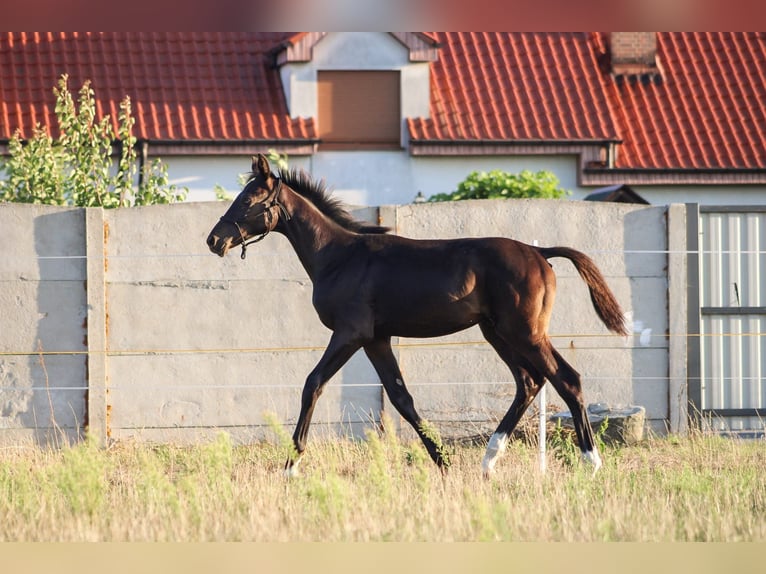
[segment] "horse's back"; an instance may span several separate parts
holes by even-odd
[[[548,283],[547,274],[541,278],[539,270],[549,266],[533,248],[511,239],[499,237],[444,240],[416,240],[387,235],[371,241],[366,250],[365,272],[356,292],[367,298],[374,311],[375,321],[381,331],[389,335],[426,337],[443,335],[464,329],[496,315],[498,306],[506,307],[516,301],[526,306],[530,292],[537,308],[541,299],[535,292]]]

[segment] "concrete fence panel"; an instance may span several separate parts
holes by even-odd
[[[617,405],[638,404],[646,407],[648,416],[661,431],[668,415],[667,380],[669,361],[667,337],[668,321],[666,207],[656,207],[543,200],[496,200],[405,206],[397,210],[396,229],[399,234],[418,238],[504,235],[527,243],[537,242],[542,246],[564,245],[583,251],[595,260],[624,309],[641,332],[627,339],[609,334],[593,310],[586,285],[568,260],[559,258],[550,260],[557,275],[557,292],[550,329],[554,344],[582,376],[586,401]],[[400,348],[399,356],[406,378],[417,385],[413,392],[417,402],[425,407],[424,415],[436,421],[452,421],[458,415],[464,419],[466,428],[486,425],[485,420],[502,418],[515,392],[512,375],[487,345],[465,345],[483,339],[477,327],[443,339],[457,344],[453,347],[420,347],[416,344]],[[566,408],[555,392],[550,392],[547,399],[560,408]],[[455,386],[474,382],[473,389]],[[438,382],[452,382],[453,386],[433,384]]]
[[[0,242],[6,251],[0,259],[0,353],[0,432],[0,440],[16,441],[31,438],[41,442],[77,435],[87,420],[87,284],[84,210],[30,205],[0,204]]]
[[[243,262],[237,249],[222,260],[208,252],[204,239],[228,205],[211,202],[110,210],[0,204],[0,239],[8,252],[0,261],[0,441],[49,440],[51,436],[80,436],[86,424],[99,440],[118,439],[197,441],[224,429],[243,442],[270,436],[268,412],[291,429],[298,415],[302,383],[321,355],[330,335],[311,306],[312,285],[286,238],[273,234],[251,249]],[[595,315],[585,286],[568,260],[553,259],[559,285],[551,327],[554,344],[583,376],[586,401],[644,405],[652,425],[663,430],[671,417],[669,372],[680,386],[683,347],[670,352],[667,329],[685,326],[685,299],[668,291],[669,283],[680,294],[684,280],[671,281],[669,273],[685,274],[685,269],[668,266],[668,208],[569,201],[524,200],[464,202],[358,209],[355,216],[391,226],[396,233],[415,238],[504,236],[545,246],[565,244],[593,256],[632,321],[635,333],[626,339],[609,334]],[[452,433],[490,432],[511,402],[515,390],[509,371],[474,328],[448,337],[427,340],[397,339],[395,350],[420,412]],[[374,371],[360,352],[330,382],[317,407],[311,433],[360,435],[390,409]],[[676,230],[673,246],[678,247],[684,232]],[[684,418],[675,412],[676,425]]]

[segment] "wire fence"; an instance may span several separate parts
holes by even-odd
[[[36,357],[41,360],[55,356],[86,357],[100,354],[109,357],[137,357],[211,355],[225,355],[319,353],[325,350],[325,345],[300,345],[296,346],[198,348],[65,349],[45,350],[0,349],[0,361],[5,357]],[[615,346],[634,347],[666,348],[672,339],[692,339],[763,338],[766,332],[737,332],[651,333],[648,344],[644,341],[639,345],[633,340],[639,336],[638,332],[628,338],[606,333],[550,333],[550,339],[576,341],[592,339],[613,340]],[[302,389],[302,380],[294,383],[271,384],[259,383],[237,383],[221,384],[211,383],[166,385],[145,382],[128,385],[108,385],[109,390],[151,390],[160,387],[175,390],[197,390]],[[710,255],[717,256],[766,256],[765,250],[637,250],[592,249],[584,251],[593,257],[612,255],[621,257],[681,255],[699,257]],[[438,340],[433,342],[411,341],[400,341],[391,345],[398,351],[433,348],[490,347],[485,340],[452,341]],[[118,261],[122,260],[207,258],[219,262],[209,253],[190,253],[106,254],[98,259]],[[593,376],[586,373],[582,377],[584,383],[591,381],[667,382],[672,377],[621,373]],[[514,384],[510,378],[500,381],[459,381],[407,382],[408,386],[455,387],[507,386]],[[90,390],[88,385],[63,386],[50,385],[12,386],[0,384],[0,392],[22,391],[41,392],[82,392]],[[718,373],[699,378],[701,384],[737,382],[758,384],[763,380],[763,373],[754,376]],[[161,278],[155,271],[147,282],[183,280],[185,284],[215,280],[230,282],[247,282],[257,280],[251,277],[211,278],[197,279],[171,275]],[[44,255],[34,258],[39,261],[87,261],[88,255]],[[354,383],[343,381],[344,388],[381,388],[380,383]],[[286,252],[262,250],[258,258],[285,258]],[[11,255],[4,258],[3,268],[7,269],[16,257]],[[112,283],[107,270],[107,287]],[[131,282],[141,282],[140,278]]]

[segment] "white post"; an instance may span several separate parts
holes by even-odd
[[[546,409],[546,386],[544,381],[538,395],[539,419],[539,429],[538,446],[540,470],[543,475],[546,471],[546,434],[547,430],[546,423],[547,416]],[[533,245],[538,247],[538,240],[534,240]]]
[[[538,393],[539,409],[539,461],[541,473],[545,475],[546,469],[546,387],[545,382]]]

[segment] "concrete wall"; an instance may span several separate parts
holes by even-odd
[[[0,245],[4,245],[4,253],[0,259],[0,384],[0,440],[12,442],[30,437],[41,441],[75,435],[85,422],[87,389],[87,311],[85,231],[85,210],[0,203]]]
[[[113,438],[132,436],[155,439],[186,436],[192,431],[224,428],[244,439],[261,433],[265,412],[273,412],[289,426],[297,420],[300,392],[306,375],[318,360],[329,338],[329,331],[321,325],[311,306],[311,284],[287,240],[275,234],[249,252],[246,262],[239,259],[239,251],[222,260],[206,251],[205,238],[226,207],[221,202],[150,207],[106,212],[109,227],[107,288],[109,311],[111,429]],[[354,360],[342,370],[324,396],[314,416],[318,428],[343,422],[355,429],[380,415],[380,393],[374,373],[365,361]]]
[[[199,440],[224,428],[241,441],[271,435],[264,413],[272,412],[293,431],[303,380],[319,358],[330,334],[320,323],[311,306],[311,284],[286,239],[276,233],[248,251],[248,259],[241,262],[238,251],[221,260],[207,251],[205,236],[226,208],[225,203],[209,202],[103,211],[0,204],[0,237],[8,252],[0,261],[0,441],[47,438],[58,431],[76,435],[87,421],[93,430],[116,439]],[[382,221],[409,237],[507,236],[542,245],[567,245],[587,252],[596,260],[619,299],[644,331],[643,345],[636,334],[627,340],[609,335],[594,314],[585,286],[567,259],[552,260],[559,279],[551,331],[559,350],[583,376],[587,402],[644,405],[654,427],[663,428],[671,418],[673,387],[684,376],[685,349],[669,352],[667,333],[670,316],[676,329],[685,326],[685,301],[668,294],[669,283],[683,290],[686,270],[679,265],[669,267],[681,280],[668,277],[668,208],[562,201],[527,200],[468,202],[359,209],[354,212],[358,218]],[[419,410],[450,435],[491,431],[514,395],[510,374],[476,330],[472,329],[444,339],[397,341],[396,353]],[[376,375],[361,352],[331,381],[316,410],[312,434],[349,432],[358,436],[388,408]],[[683,218],[670,218],[676,243],[686,236]],[[551,390],[550,401],[561,404]]]
[[[668,415],[668,345],[667,236],[665,230],[666,208],[537,200],[520,200],[508,205],[502,200],[405,206],[396,210],[397,233],[415,238],[502,235],[530,243],[571,246],[586,252],[594,258],[625,310],[643,330],[651,329],[650,339],[642,344],[638,335],[626,340],[608,333],[593,311],[586,286],[568,259],[551,260],[557,275],[558,288],[550,330],[554,343],[562,354],[582,375],[587,402],[605,402],[615,405],[638,404],[646,407],[648,416],[660,428]],[[504,414],[515,391],[510,374],[487,345],[463,346],[466,342],[483,341],[478,327],[445,339],[462,344],[455,347],[400,348],[400,361],[408,381],[425,384],[414,390],[427,406],[424,414],[435,420],[447,420],[459,411],[468,420],[498,419]],[[553,390],[548,393],[549,402],[565,407]],[[444,382],[461,383],[473,381],[475,386],[442,386]],[[655,252],[648,254],[630,253],[637,250]]]

